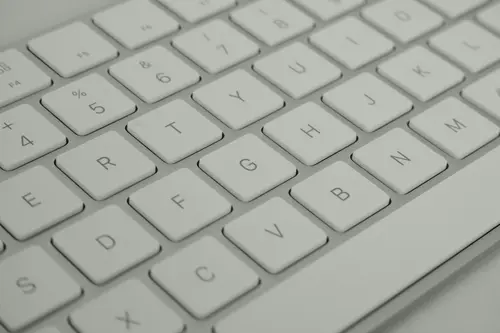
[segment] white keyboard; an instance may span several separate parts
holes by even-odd
[[[59,27],[0,51],[0,333],[105,333],[124,332],[147,333],[317,333],[368,332],[377,326],[358,325],[402,292],[413,292],[415,283],[429,275],[427,290],[435,284],[431,273],[469,246],[499,224],[500,152],[500,0],[130,0]]]

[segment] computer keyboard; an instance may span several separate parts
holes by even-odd
[[[500,0],[132,0],[89,15],[0,51],[0,332],[46,333],[161,332],[170,333],[337,333],[344,332],[498,225],[499,150],[497,138],[500,134]]]

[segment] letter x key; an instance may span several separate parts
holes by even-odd
[[[132,330],[132,327],[135,326],[140,326],[141,324],[141,323],[131,318],[131,317],[128,311],[124,311],[124,316],[116,316],[115,319],[124,323],[127,330],[128,331]]]

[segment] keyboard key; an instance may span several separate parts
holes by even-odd
[[[56,165],[74,181],[86,191],[90,196],[96,200],[103,200],[117,193],[150,176],[156,172],[156,167],[149,159],[135,148],[120,135],[116,132],[108,132],[71,150],[57,157],[56,161]]]
[[[2,107],[44,89],[48,87],[52,84],[51,78],[44,73],[22,54],[18,50],[10,49],[0,53],[0,107]]]
[[[500,17],[500,3],[492,6],[484,10],[477,15],[478,20],[483,24],[492,30],[500,34],[500,22],[497,17]]]
[[[97,66],[118,56],[118,51],[109,43],[86,25],[80,22],[76,22],[32,40],[28,44],[29,49],[43,61],[60,75],[67,78],[81,73],[89,69]]]
[[[47,169],[41,166],[37,166],[0,183],[0,222],[17,240],[25,240],[82,211],[84,207],[83,202],[64,185]]]
[[[214,238],[206,236],[171,256],[153,267],[151,275],[156,282],[178,301],[196,318],[203,319],[257,286],[259,282],[259,278],[254,272],[238,259]]]
[[[158,0],[185,20],[191,23],[196,23],[200,21],[232,7],[236,5],[236,0],[190,0],[186,1],[172,0]]]
[[[375,30],[359,20],[353,17],[348,17],[312,35],[310,38],[312,44],[351,70],[355,70],[393,51],[394,47],[394,43]]]
[[[43,328],[34,332],[35,333],[60,333],[60,331],[55,328],[51,327],[47,327],[49,328]]]
[[[37,320],[58,309],[78,298],[82,292],[81,288],[56,263],[41,247],[33,246],[25,249],[21,252],[3,259],[0,263],[0,289],[2,297],[0,297],[0,319],[9,331],[18,331]]]
[[[276,119],[265,125],[263,130],[265,134],[299,160],[303,163],[310,166],[314,165],[348,146],[356,141],[357,136],[354,131],[312,101],[305,104],[288,112]]]
[[[402,129],[395,128],[359,149],[354,152],[353,157],[354,161],[389,187],[399,194],[406,194],[419,186],[443,171],[447,166],[446,160]]]
[[[329,91],[323,96],[323,100],[326,104],[366,132],[372,132],[378,129],[413,109],[413,103],[406,97],[370,73],[362,73],[344,83]]]
[[[105,283],[134,266],[144,261],[159,252],[161,245],[120,208],[113,205],[105,208],[66,228],[55,234],[52,240],[54,245],[95,284],[101,284]]]
[[[327,238],[325,233],[281,198],[274,198],[226,225],[223,233],[234,243],[269,272],[273,274],[279,273],[292,265],[326,243]]]
[[[306,208],[336,231],[341,232],[345,232],[379,211],[388,205],[390,201],[389,196],[344,162],[336,162],[308,178],[292,188],[291,193],[292,197]]]
[[[67,144],[67,138],[61,132],[30,105],[24,104],[0,113],[0,167],[5,170],[13,170]]]
[[[363,17],[378,27],[391,35],[403,43],[408,43],[440,27],[444,22],[443,18],[415,0],[384,0],[384,1],[374,4],[364,9],[362,12]]]
[[[129,132],[164,161],[171,164],[175,163],[193,154],[222,139],[223,135],[222,131],[187,103],[181,100],[176,100],[167,104],[145,114],[129,122],[127,128]]]
[[[282,0],[260,0],[244,7],[231,13],[230,18],[248,32],[269,46],[274,46],[292,38],[313,28],[315,22],[309,17],[293,6]]]
[[[458,159],[462,159],[469,155],[497,137],[500,132],[499,128],[494,124],[485,118],[481,116],[469,107],[454,97],[450,97],[415,117],[410,122],[410,127],[450,155]]]
[[[500,69],[498,69],[465,88],[462,93],[463,97],[481,109],[485,111],[495,118],[500,119],[500,110],[498,106],[500,102]]]
[[[242,201],[248,202],[260,196],[296,175],[297,170],[293,165],[253,134],[248,134],[240,138],[202,158],[199,163],[200,168],[213,178],[235,196]]]
[[[431,38],[429,42],[430,46],[434,48],[469,70],[474,73],[478,72],[486,68],[500,60],[500,39],[496,37],[491,33],[475,24],[470,21],[462,21],[451,28]]]
[[[265,85],[244,70],[239,69],[197,90],[193,94],[193,99],[232,129],[241,129],[274,112],[280,109],[284,106],[284,100]]]
[[[95,15],[93,19],[94,23],[127,48],[132,49],[136,49],[147,44],[174,32],[180,28],[179,24],[171,17],[147,0],[129,0],[129,1],[106,10]]]
[[[465,14],[488,2],[490,0],[423,0],[424,2],[440,11],[449,17],[454,18]]]
[[[307,10],[320,18],[325,21],[338,17],[345,13],[354,9],[364,4],[365,0],[303,0],[295,0],[295,2],[303,7]]]
[[[109,71],[111,75],[145,102],[148,103],[154,103],[186,88],[197,83],[200,79],[199,74],[165,48],[161,46],[155,46],[145,51],[143,51],[111,66]]]
[[[426,102],[458,84],[464,80],[464,73],[444,60],[421,46],[415,46],[380,65],[378,68],[379,73],[420,100]]]
[[[230,203],[191,171],[189,169],[183,168],[132,194],[129,200],[130,205],[149,221],[169,239],[178,242],[189,236],[204,227],[230,213],[232,208]]]
[[[104,127],[111,123],[132,113],[136,110],[136,105],[127,97],[99,74],[90,74],[90,75],[73,82],[42,97],[42,104],[64,123],[79,135],[86,135]]]
[[[286,47],[272,54],[257,61],[254,66],[255,71],[277,86],[286,93],[295,99],[299,99],[340,78],[341,72],[338,68],[316,53],[311,50],[302,43],[297,42]]]
[[[120,284],[97,298],[92,300],[81,307],[71,314],[70,319],[71,324],[81,333],[92,333],[96,332],[119,333],[132,331],[136,333],[165,332],[163,333],[180,333],[184,327],[182,320],[173,310],[168,307],[152,292],[141,281],[133,279]]]

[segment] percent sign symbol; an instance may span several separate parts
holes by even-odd
[[[72,92],[72,95],[78,98],[79,100],[82,96],[83,97],[87,96],[87,93],[79,89],[77,90]]]

